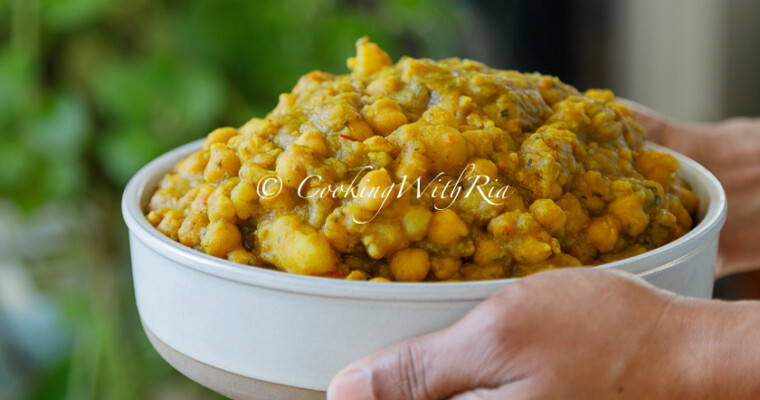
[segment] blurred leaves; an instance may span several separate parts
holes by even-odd
[[[458,0],[223,0],[0,0],[0,212],[7,201],[28,212],[29,223],[42,230],[61,225],[80,228],[58,237],[26,244],[38,254],[51,240],[66,244],[68,250],[32,260],[20,252],[16,256],[64,308],[73,336],[65,358],[25,378],[27,399],[139,399],[208,398],[209,392],[183,378],[160,359],[143,336],[135,307],[129,275],[125,230],[118,211],[118,201],[124,184],[139,168],[164,151],[204,136],[216,126],[239,126],[253,116],[263,116],[274,107],[279,94],[290,90],[302,74],[317,69],[343,75],[357,38],[368,34],[396,59],[403,54],[438,58],[457,54],[451,45],[457,42],[467,10]],[[52,204],[66,203],[68,218],[57,212],[45,213],[42,220],[30,219]]]
[[[107,11],[109,6],[115,1],[111,0],[42,0],[42,21],[45,28],[51,31],[58,31],[69,30],[83,27],[96,21]]]
[[[15,106],[7,107],[12,111],[4,116],[15,116],[27,114],[29,118],[11,121],[2,136],[2,140],[6,141],[0,151],[0,160],[3,160],[3,168],[0,168],[0,191],[12,195],[22,206],[31,207],[42,199],[63,199],[79,196],[85,189],[86,170],[82,158],[83,152],[90,135],[90,122],[85,102],[78,95],[68,92],[46,94],[45,100],[38,100],[35,107],[26,108],[23,97]],[[15,108],[20,108],[19,113],[13,113]]]
[[[181,64],[169,59],[155,57],[108,65],[94,79],[95,84],[93,95],[103,116],[113,122],[102,134],[97,151],[105,173],[115,182],[124,183],[137,169],[162,152],[202,135],[215,123],[224,99],[224,83],[214,72],[196,65]]]
[[[397,58],[403,50],[416,49],[437,57],[452,40],[457,22],[456,5],[450,2],[397,0],[385,1],[291,0],[251,2],[247,0],[206,1],[86,0],[11,0],[10,20],[0,20],[15,46],[5,48],[0,55],[0,136],[7,145],[0,153],[6,165],[0,173],[0,190],[27,207],[52,199],[65,199],[85,194],[91,184],[120,188],[138,168],[163,151],[202,136],[218,125],[240,125],[253,115],[262,116],[275,105],[279,93],[290,90],[300,75],[314,69],[345,73],[345,59],[353,53],[354,40],[368,34]],[[68,189],[60,187],[62,182],[70,184]]]

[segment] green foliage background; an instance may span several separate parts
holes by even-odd
[[[275,105],[279,93],[289,91],[301,74],[316,69],[344,74],[346,58],[354,53],[354,40],[367,34],[396,58],[402,53],[435,58],[454,55],[468,20],[467,4],[454,1],[425,0],[353,1],[325,0],[302,1],[204,0],[0,0],[0,203],[18,221],[14,226],[0,213],[0,225],[13,240],[0,259],[9,258],[23,266],[37,287],[37,295],[49,300],[62,322],[52,334],[63,342],[58,351],[35,360],[25,360],[23,368],[11,368],[11,390],[0,390],[0,397],[31,399],[169,399],[215,398],[214,394],[180,376],[156,355],[142,333],[132,294],[126,234],[117,205],[125,181],[140,167],[164,151],[203,136],[218,125],[240,125],[252,116],[262,116]]]

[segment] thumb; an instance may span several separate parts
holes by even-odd
[[[407,340],[375,353],[347,367],[334,378],[327,391],[327,400],[388,400],[393,399],[424,400],[447,399],[454,395],[477,387],[495,384],[497,368],[489,368],[483,364],[490,360],[488,347],[492,349],[487,340],[477,340],[483,336],[478,335],[465,325],[460,323],[441,331]]]

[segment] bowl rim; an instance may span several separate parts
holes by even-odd
[[[121,206],[123,217],[130,233],[130,240],[138,240],[157,254],[184,267],[221,279],[253,287],[311,296],[360,300],[445,302],[469,300],[483,300],[505,285],[520,278],[457,282],[395,282],[391,284],[383,282],[353,281],[298,275],[262,268],[247,266],[212,256],[187,247],[166,237],[151,225],[145,217],[141,203],[148,190],[153,191],[161,176],[182,158],[201,148],[204,139],[199,139],[176,148],[156,158],[143,167],[130,179],[123,193]],[[719,181],[704,167],[680,153],[652,143],[646,143],[649,148],[671,154],[678,159],[681,169],[692,170],[695,176],[701,177],[699,184],[705,186],[708,203],[704,216],[692,230],[674,241],[660,247],[632,257],[589,268],[608,269],[620,269],[637,274],[645,274],[649,271],[658,271],[698,250],[708,244],[710,238],[718,232],[725,220],[727,207],[725,193]],[[642,261],[664,257],[666,261],[651,267],[637,267],[648,264]],[[694,243],[694,247],[684,245],[690,241]]]

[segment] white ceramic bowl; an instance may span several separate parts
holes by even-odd
[[[159,233],[145,219],[144,210],[160,178],[180,159],[201,147],[199,140],[171,151],[148,164],[131,179],[123,194],[122,209],[129,232],[137,306],[146,332],[156,348],[168,362],[193,379],[221,393],[237,399],[321,399],[330,379],[345,365],[373,351],[403,339],[437,330],[454,323],[478,303],[514,280],[510,279],[454,283],[381,283],[308,277],[235,264],[185,247]],[[683,295],[709,298],[712,290],[719,232],[725,219],[726,207],[725,193],[714,176],[695,162],[669,150],[680,161],[682,174],[691,184],[700,201],[697,224],[693,230],[670,244],[631,258],[597,267],[618,269],[640,275],[653,284]]]

